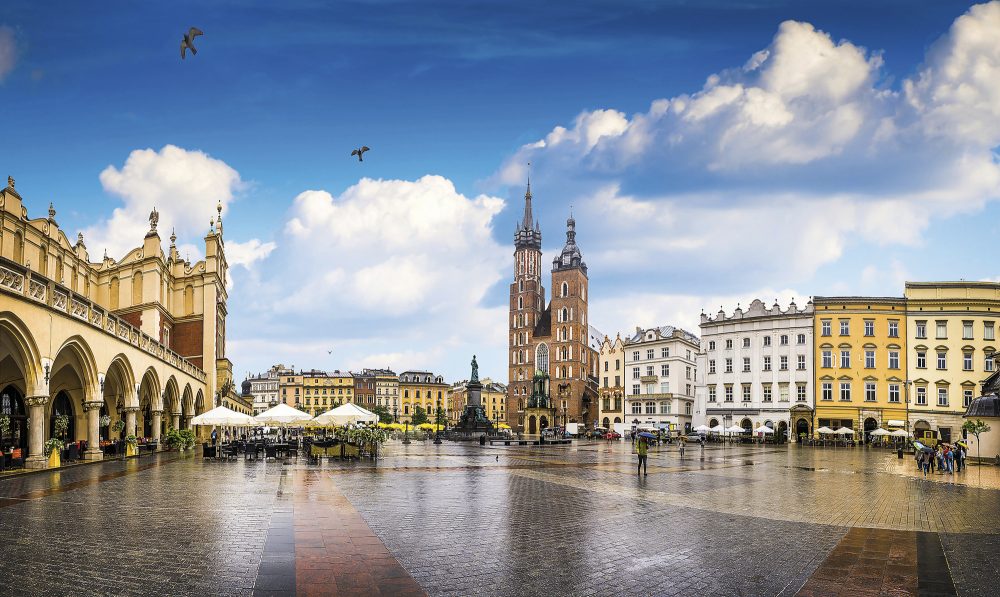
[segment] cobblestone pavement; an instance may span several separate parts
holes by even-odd
[[[380,461],[284,465],[274,462],[210,462],[194,456],[161,455],[0,480],[0,595],[420,595],[622,595],[676,595],[995,594],[1000,546],[1000,496],[994,467],[973,468],[962,476],[918,477],[911,460],[878,450],[761,446],[689,447],[683,457],[672,447],[652,451],[648,477],[637,477],[628,444],[586,443],[551,448],[390,443]]]

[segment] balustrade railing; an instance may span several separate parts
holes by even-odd
[[[80,320],[105,333],[116,337],[204,382],[207,377],[204,371],[127,322],[111,314],[85,297],[75,294],[71,290],[28,269],[7,259],[0,258],[0,290],[22,295],[29,299],[46,305],[69,316]]]

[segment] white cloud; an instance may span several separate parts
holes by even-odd
[[[800,22],[782,22],[769,47],[752,55],[742,66],[710,75],[699,92],[655,100],[647,111],[627,117],[611,108],[581,113],[569,127],[556,126],[541,142],[527,144],[499,168],[491,183],[522,185],[525,162],[533,163],[533,178],[550,203],[571,203],[584,208],[578,218],[586,259],[596,273],[609,268],[639,290],[654,288],[661,280],[696,275],[733,287],[764,278],[797,286],[859,244],[916,246],[924,242],[926,230],[937,219],[978,210],[1000,197],[1000,166],[993,151],[1000,138],[1000,1],[971,8],[933,48],[916,77],[894,90],[885,87],[882,56]]]
[[[129,250],[137,246],[145,232],[149,230],[149,215],[155,206],[160,215],[158,228],[161,238],[166,239],[173,228],[182,242],[186,239],[200,244],[200,239],[209,230],[209,220],[217,215],[216,208],[220,201],[224,211],[243,184],[238,173],[224,162],[197,150],[188,150],[167,144],[159,151],[145,149],[132,151],[121,169],[109,165],[99,176],[105,190],[121,198],[124,205],[115,209],[111,217],[85,230],[86,241],[91,253],[99,255],[105,247],[112,258],[119,259]]]
[[[268,257],[276,247],[276,243],[272,242],[263,242],[258,239],[252,239],[246,242],[226,241],[225,246],[226,259],[231,267],[240,266],[250,269],[255,263]]]
[[[14,68],[17,60],[17,47],[15,41],[14,30],[7,26],[0,26],[0,84]]]

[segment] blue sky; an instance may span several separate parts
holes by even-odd
[[[954,27],[972,3],[734,1],[372,2],[59,3],[7,2],[0,13],[0,99],[4,136],[0,160],[37,217],[52,200],[64,230],[85,230],[92,258],[139,243],[151,203],[178,229],[179,242],[194,258],[216,201],[224,200],[234,282],[230,304],[230,355],[240,373],[278,362],[299,366],[429,368],[460,379],[472,352],[480,353],[484,374],[505,377],[505,321],[512,231],[521,209],[523,166],[529,159],[547,256],[559,248],[568,205],[574,204],[581,246],[591,271],[592,323],[607,332],[671,323],[695,329],[698,312],[751,301],[834,293],[901,294],[903,280],[996,278],[991,223],[998,219],[995,151],[1000,107],[998,68],[998,6],[981,6]],[[192,24],[204,30],[197,56],[179,60],[179,37]],[[361,143],[373,148],[361,165],[347,154]]]

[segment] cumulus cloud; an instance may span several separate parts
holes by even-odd
[[[276,242],[263,242],[258,239],[253,239],[243,242],[227,241],[225,246],[226,258],[230,267],[239,266],[249,269],[257,262],[268,257],[276,247]]]
[[[522,147],[488,181],[495,185],[522,184],[526,162],[533,163],[533,182],[548,190],[550,202],[578,205],[581,240],[593,270],[615,267],[616,277],[638,290],[650,290],[677,276],[716,288],[746,287],[766,278],[797,286],[859,244],[916,246],[934,220],[977,210],[1000,197],[1000,169],[994,150],[1000,139],[1000,2],[972,7],[932,48],[915,76],[895,88],[888,85],[881,53],[835,38],[807,23],[782,22],[769,46],[749,57],[742,65],[709,76],[700,91],[652,101],[648,110],[628,116],[610,108],[581,113],[570,126],[555,126],[546,137]],[[588,225],[600,233],[587,236]]]
[[[261,279],[283,280],[289,283],[262,285],[247,306],[250,319],[259,323],[254,331],[279,343],[288,337],[308,339],[288,354],[311,354],[314,362],[332,346],[337,353],[336,366],[440,369],[450,352],[477,354],[500,367],[505,351],[505,310],[485,305],[483,299],[510,266],[510,249],[493,241],[493,219],[505,207],[502,199],[485,195],[470,198],[458,192],[450,180],[430,174],[413,181],[364,179],[336,195],[324,190],[302,191],[294,200],[275,249],[258,267]],[[248,344],[234,347],[241,358],[258,359]]]
[[[17,49],[15,39],[14,30],[7,26],[0,26],[0,83],[2,83],[8,74],[14,69],[17,59]]]
[[[115,209],[109,219],[100,222],[84,231],[87,244],[93,254],[106,248],[111,257],[117,259],[139,244],[144,234],[149,228],[149,216],[154,207],[160,214],[158,230],[164,240],[174,228],[180,240],[194,241],[197,247],[202,236],[208,231],[210,219],[216,216],[216,205],[221,202],[224,210],[231,203],[243,184],[238,173],[224,162],[197,150],[188,150],[167,144],[161,150],[145,149],[131,151],[121,170],[110,164],[99,176],[105,191],[121,198],[123,205]]]

